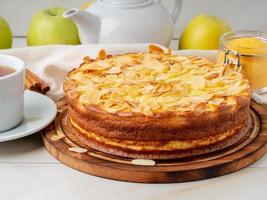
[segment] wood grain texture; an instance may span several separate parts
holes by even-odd
[[[68,151],[69,147],[79,147],[79,145],[66,136],[62,128],[62,120],[66,114],[66,108],[64,100],[58,102],[59,112],[55,122],[43,132],[42,136],[44,144],[48,151],[57,159],[68,166],[83,172],[97,176],[116,180],[147,183],[167,183],[191,181],[206,179],[227,174],[241,169],[251,164],[261,158],[267,151],[267,109],[253,101],[251,106],[252,110],[252,116],[255,123],[253,131],[247,134],[245,138],[236,145],[222,151],[186,159],[160,160],[155,160],[156,165],[152,166],[144,166],[131,164],[132,159],[119,157],[110,155],[91,149],[84,153],[79,153]]]

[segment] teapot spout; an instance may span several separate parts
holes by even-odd
[[[80,10],[76,8],[71,8],[73,9],[66,10],[63,14],[62,16],[65,18],[69,18],[73,20],[77,27],[79,35],[80,40],[82,44],[95,43],[99,43],[100,32],[100,28],[101,24],[100,18],[88,12]]]

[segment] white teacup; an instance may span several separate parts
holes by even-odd
[[[13,56],[5,55],[1,54],[0,57],[0,67],[3,66],[13,68],[14,72],[4,76],[0,76],[0,133],[6,131],[15,127],[23,120],[24,95],[24,62],[20,59]]]

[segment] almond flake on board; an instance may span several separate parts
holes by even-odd
[[[88,152],[88,150],[84,148],[78,147],[72,147],[68,148],[68,150],[73,152],[80,153],[84,153]]]
[[[66,136],[60,136],[56,134],[53,134],[51,138],[51,140],[56,141],[58,141],[64,138]]]
[[[133,159],[131,162],[132,164],[137,165],[149,166],[153,166],[157,164],[156,163],[154,160],[148,159]]]

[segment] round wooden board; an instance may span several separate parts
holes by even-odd
[[[145,183],[167,183],[182,182],[206,179],[223,175],[242,169],[256,161],[264,155],[267,151],[267,109],[253,101],[251,107],[251,114],[254,121],[254,127],[252,131],[246,135],[244,139],[235,145],[222,151],[186,159],[160,160],[155,160],[155,165],[151,166],[137,165],[132,163],[132,159],[128,158],[124,158],[107,154],[91,149],[84,153],[77,153],[69,150],[70,147],[81,147],[72,139],[70,139],[69,134],[64,134],[64,120],[66,119],[67,113],[64,99],[58,102],[59,111],[55,121],[48,127],[44,130],[42,136],[44,144],[48,151],[57,159],[68,166],[83,172],[97,176],[116,180]]]

